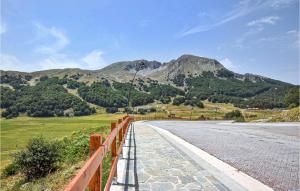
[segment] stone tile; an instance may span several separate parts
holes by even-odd
[[[156,183],[152,183],[151,186],[151,191],[170,191],[174,189],[174,185],[172,183],[162,182],[158,182]]]

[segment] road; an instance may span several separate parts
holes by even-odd
[[[240,170],[276,190],[284,191],[287,190],[300,190],[299,183],[299,171],[300,123],[233,123],[225,121],[150,121],[146,123],[165,129],[223,161]]]

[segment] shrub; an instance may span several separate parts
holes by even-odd
[[[202,120],[206,120],[206,117],[203,115],[202,115],[197,119]]]
[[[58,145],[54,143],[48,142],[44,139],[44,138],[40,137],[39,138],[35,138],[29,141],[29,142],[26,148],[18,153],[17,153],[15,157],[16,165],[20,167],[21,172],[23,172],[26,176],[28,180],[29,180],[46,176],[48,174],[56,168],[59,160],[59,149]]]
[[[4,117],[8,119],[10,119],[18,116],[19,114],[16,108],[12,107],[8,108],[4,111],[3,111],[1,115],[3,116],[1,117]]]
[[[171,98],[169,97],[163,97],[160,99],[161,103],[166,104],[170,103],[171,102]]]
[[[186,100],[184,103],[185,106],[190,105],[190,106],[194,106],[193,102],[190,100]]]
[[[300,92],[299,87],[293,87],[295,88],[291,88],[288,92],[288,93],[285,97],[285,102],[290,108],[294,107],[299,106],[299,94]]]
[[[80,87],[80,85],[84,85],[82,83],[72,80],[68,80],[67,83],[67,88],[72,89],[76,89]]]
[[[138,113],[142,115],[146,114],[147,110],[148,109],[140,108],[138,109]]]
[[[196,104],[199,108],[204,108],[204,105],[202,101],[201,103],[200,99]]]
[[[45,81],[50,77],[46,76],[41,76],[40,79],[40,81]]]
[[[185,97],[176,97],[175,99],[174,97],[173,104],[174,105],[179,105],[185,102]]]
[[[69,138],[64,138],[62,141],[62,160],[68,163],[74,163],[80,160],[83,160],[85,156],[86,157],[89,152],[89,141],[90,133],[92,132],[86,132],[81,131],[71,134],[73,135]]]
[[[109,113],[114,113],[118,112],[118,108],[116,107],[108,107],[107,109],[106,107],[106,112]]]
[[[153,107],[149,109],[149,112],[156,112],[157,111],[156,108]]]
[[[244,117],[240,110],[234,110],[230,112],[225,114],[225,115],[224,119],[229,120],[234,120],[240,122],[246,121],[244,119]]]
[[[132,114],[133,113],[133,109],[129,107],[125,107],[125,112],[129,114]]]
[[[204,104],[202,103],[200,99],[196,98],[191,98],[193,99],[187,100],[184,102],[184,105],[196,106],[200,108],[204,108]]]
[[[235,119],[235,122],[245,122],[245,121],[244,117],[239,117]]]
[[[18,172],[19,168],[17,164],[14,162],[8,165],[3,169],[2,174],[1,176],[4,177],[6,177],[14,175]]]

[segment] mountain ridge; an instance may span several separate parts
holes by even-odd
[[[116,112],[120,108],[126,108],[129,104],[128,92],[131,92],[130,100],[133,106],[143,106],[156,102],[167,104],[191,106],[195,106],[200,108],[204,107],[202,101],[206,100],[215,103],[231,103],[235,106],[241,108],[262,108],[266,109],[281,108],[285,108],[299,105],[297,91],[299,91],[299,87],[288,83],[257,75],[249,74],[239,74],[226,69],[218,60],[190,55],[184,55],[176,59],[163,63],[156,61],[141,60],[118,62],[99,70],[63,69],[55,69],[30,73],[13,71],[1,72],[1,93],[0,106],[6,110],[2,114],[3,117],[10,118],[18,116],[21,113],[26,113],[30,116],[40,117],[69,115],[70,110],[75,115],[88,115],[95,112],[95,105],[106,108],[109,112],[113,111]],[[133,85],[130,83],[136,73],[138,74]]]
[[[197,56],[189,54],[184,54],[176,59],[173,59],[168,62],[161,62],[154,60],[151,61],[143,59],[136,60],[130,61],[121,61],[113,63],[101,69],[91,70],[76,68],[53,69],[30,72],[8,71],[0,70],[1,75],[30,75],[34,79],[39,78],[46,75],[50,77],[59,77],[72,76],[76,75],[80,76],[78,80],[83,82],[87,82],[91,83],[95,81],[98,81],[104,78],[115,81],[121,82],[126,81],[130,81],[136,71],[136,66],[143,62],[145,66],[142,70],[138,71],[137,76],[138,78],[145,79],[150,78],[157,81],[161,83],[172,83],[172,79],[181,74],[183,74],[186,76],[195,76],[200,75],[204,72],[211,72],[215,75],[221,70],[228,72],[233,74],[235,79],[243,80],[247,79],[254,82],[263,80],[268,79],[272,79],[267,77],[259,75],[247,73],[243,74],[236,73],[231,71],[222,65],[220,62],[215,59],[204,57]],[[291,83],[283,82],[289,84]]]

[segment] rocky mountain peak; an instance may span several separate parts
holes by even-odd
[[[224,66],[220,63],[217,60],[204,57],[201,57],[188,54],[185,54],[181,56],[176,60],[175,61],[181,64],[188,64],[205,65],[212,65],[214,67],[220,68],[224,68]]]
[[[130,71],[134,70],[133,71],[152,70],[159,68],[162,64],[160,62],[156,61],[139,60],[138,60],[136,61],[134,61],[129,63],[125,66],[124,70]]]
[[[178,58],[169,62],[165,63],[158,69],[150,75],[150,77],[163,81],[168,81],[168,80],[173,78],[180,74],[185,74],[186,76],[191,75],[198,75],[208,71],[215,73],[222,69],[225,69],[225,67],[217,61],[213,59],[186,54],[184,54]]]

